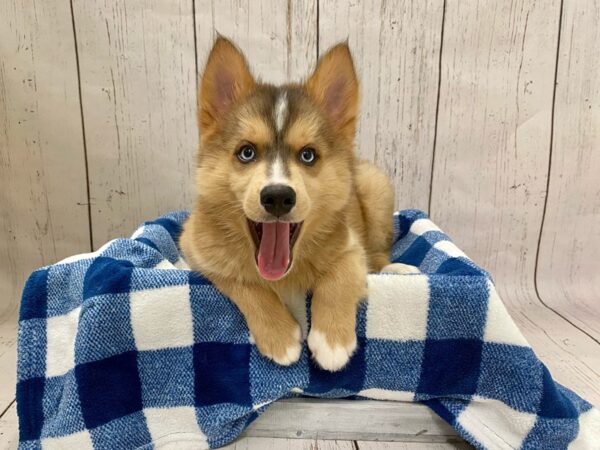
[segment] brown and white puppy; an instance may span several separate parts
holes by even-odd
[[[197,172],[198,200],[181,236],[180,245],[191,268],[202,273],[236,304],[244,316],[259,351],[279,364],[288,365],[297,361],[301,353],[301,329],[286,306],[292,301],[304,301],[304,292],[312,291],[312,325],[307,341],[313,357],[322,368],[333,371],[343,368],[356,348],[355,321],[358,303],[365,295],[367,271],[380,271],[388,264],[392,235],[393,193],[388,179],[372,165],[356,160],[353,149],[358,111],[359,91],[351,54],[346,44],[336,45],[321,58],[315,71],[305,83],[274,86],[258,82],[252,75],[242,53],[229,40],[218,38],[211,52],[201,80],[199,98],[200,145]]]

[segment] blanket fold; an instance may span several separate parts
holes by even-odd
[[[355,397],[425,403],[478,449],[577,449],[600,448],[600,412],[571,391],[554,382],[508,314],[488,274],[473,263],[424,213],[412,209],[396,213],[392,260],[418,266],[422,274],[369,274],[367,300],[360,305],[357,323],[358,348],[347,367],[336,373],[324,372],[312,362],[305,344],[300,362],[283,368],[262,357],[254,346],[245,323],[237,308],[201,275],[189,270],[176,245],[187,212],[174,212],[142,225],[130,238],[111,241],[94,253],[75,256],[33,272],[24,288],[19,327],[17,401],[21,449],[39,448],[116,449],[147,448],[215,448],[231,442],[274,401],[299,393],[319,397]],[[306,308],[295,315],[305,330],[310,327],[309,297]]]

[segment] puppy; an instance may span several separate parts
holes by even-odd
[[[180,246],[191,268],[200,272],[235,303],[244,316],[259,352],[281,365],[291,365],[299,359],[302,347],[301,329],[287,307],[293,301],[304,303],[304,293],[312,292],[311,328],[306,341],[313,357],[324,370],[337,371],[347,364],[356,347],[355,323],[358,303],[366,295],[366,276],[369,271],[379,271],[389,264],[392,234],[393,192],[387,177],[371,164],[358,161],[353,152],[359,101],[359,89],[351,55],[346,43],[333,47],[321,58],[314,72],[303,84],[268,85],[254,79],[242,53],[229,40],[218,38],[209,56],[201,80],[199,96],[200,146],[197,163],[197,203],[181,235]],[[410,268],[395,266],[390,270],[413,272]]]

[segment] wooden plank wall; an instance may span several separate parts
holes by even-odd
[[[192,3],[187,0],[136,0],[124,2],[73,0],[73,9],[80,69],[82,110],[84,121],[88,163],[93,244],[95,249],[112,238],[126,234],[144,220],[156,215],[157,211],[168,211],[189,205],[192,200],[193,150],[198,142],[194,101],[196,82]]]
[[[0,5],[0,110],[0,413],[14,400],[16,348],[16,317],[20,294],[26,276],[37,267],[48,264],[71,254],[89,250],[91,245],[89,230],[86,172],[79,98],[79,84],[69,2],[37,2],[34,8],[23,8],[19,1],[2,1]]]
[[[557,88],[553,126],[553,143],[550,164],[547,201],[540,245],[536,280],[541,295],[545,302],[600,342],[600,309],[599,305],[600,267],[598,260],[600,253],[600,150],[600,62],[598,47],[600,39],[600,0],[588,2],[565,2],[561,30],[561,41],[558,56]]]
[[[328,47],[347,38],[352,49],[361,83],[362,119],[359,124],[357,151],[361,157],[374,161],[387,172],[394,182],[397,194],[396,205],[401,208],[416,208],[427,210],[429,200],[435,132],[439,76],[439,60],[444,2],[437,0],[398,3],[378,0],[355,2],[333,0],[322,0],[320,4],[319,25],[319,48],[322,54]]]
[[[541,357],[546,358],[557,377],[600,405],[600,311],[597,301],[600,279],[596,257],[600,252],[600,65],[596,47],[600,36],[600,0],[497,0],[431,0],[394,2],[387,0],[311,0],[282,2],[275,0],[187,0],[117,1],[49,0],[25,8],[15,0],[0,3],[0,262],[0,321],[14,318],[22,283],[32,269],[131,232],[137,223],[172,209],[189,207],[193,199],[194,156],[198,139],[195,119],[196,76],[217,31],[234,39],[246,53],[256,74],[271,82],[305,77],[327,47],[347,38],[353,50],[362,86],[362,114],[357,141],[358,154],[381,165],[394,180],[398,206],[424,208],[475,260],[491,271],[511,312]]]
[[[538,244],[544,215],[552,139],[555,73],[561,16],[561,2],[557,0],[538,2],[521,0],[509,2],[480,1],[476,2],[448,1],[445,9],[438,119],[430,201],[430,214],[468,254],[492,273],[504,300],[517,323],[541,358],[547,362],[557,379],[592,398],[600,398],[597,373],[589,368],[600,369],[600,355],[596,341],[545,306],[536,289],[535,276]],[[588,132],[582,128],[577,132],[583,134]],[[582,190],[594,187],[588,183]],[[589,259],[579,264],[591,264]],[[561,277],[558,271],[551,276]]]
[[[0,15],[3,19],[0,28],[0,279],[0,317],[15,313],[24,277],[38,266],[51,263],[70,254],[90,249],[85,159],[78,89],[79,85],[70,9],[68,2],[39,2],[32,8],[24,8],[17,0],[0,2]]]

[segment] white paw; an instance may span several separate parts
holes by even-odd
[[[288,346],[285,351],[284,355],[265,355],[272,359],[276,363],[280,365],[287,366],[292,364],[298,361],[300,357],[302,350],[302,335],[301,328],[298,326],[293,333],[294,343]]]
[[[308,336],[307,342],[314,358],[323,369],[333,372],[340,370],[347,364],[357,345],[356,336],[348,346],[337,345],[331,346],[327,341],[325,334],[318,330],[312,329]]]
[[[382,270],[381,268],[381,273],[386,273],[407,274],[416,274],[421,273],[417,267],[401,263],[394,263],[386,265]]]

